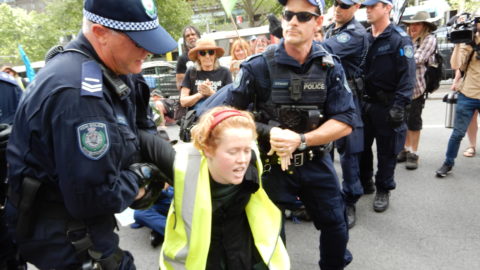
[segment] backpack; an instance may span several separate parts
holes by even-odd
[[[424,75],[425,80],[426,84],[425,92],[429,93],[433,93],[434,91],[438,90],[440,86],[440,82],[442,78],[443,64],[444,61],[443,58],[438,51],[438,48],[436,48],[434,53],[434,57],[435,61],[432,63],[426,63],[426,71]]]

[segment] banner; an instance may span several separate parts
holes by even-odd
[[[35,72],[31,65],[31,64],[28,57],[20,44],[19,43],[18,47],[20,55],[24,64],[26,68],[26,74],[30,82],[32,82],[35,76]]]
[[[237,0],[221,0],[222,5],[228,17],[230,17],[232,13],[232,11],[236,4]]]

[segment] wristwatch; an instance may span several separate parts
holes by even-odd
[[[306,150],[307,147],[305,135],[303,133],[298,135],[300,135],[300,138],[301,142],[297,149],[300,151],[302,151]]]

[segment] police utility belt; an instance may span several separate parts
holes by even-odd
[[[312,147],[308,147],[305,151],[300,151],[296,150],[292,155],[292,162],[289,168],[289,170],[295,167],[299,167],[303,166],[306,162],[311,161],[322,158],[326,154],[327,154],[332,150],[333,146],[333,142],[318,146]],[[265,167],[265,171],[269,171],[272,165],[280,165],[280,158],[276,155],[269,156],[262,153],[262,160]]]
[[[381,104],[385,106],[390,106],[393,102],[395,96],[394,92],[377,91],[373,94],[369,94],[365,93],[362,98],[363,101],[368,103],[377,104]]]

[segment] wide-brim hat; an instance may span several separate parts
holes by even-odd
[[[188,55],[189,59],[193,61],[196,61],[198,57],[198,53],[196,52],[203,50],[215,50],[215,54],[217,58],[221,57],[223,56],[225,52],[223,48],[216,45],[215,41],[213,39],[203,38],[198,40],[197,39],[196,45],[195,47],[189,50]]]
[[[437,26],[433,23],[434,19],[431,18],[429,13],[425,11],[419,11],[409,20],[403,20],[402,23],[407,24],[420,23],[424,23],[433,31],[437,29]]]
[[[177,47],[177,43],[163,27],[158,23],[157,10],[153,0],[85,0],[84,5],[83,16],[88,20],[114,30],[124,33],[138,45],[148,51],[155,54],[162,54],[171,51]]]
[[[9,71],[16,73],[14,74],[18,74],[19,73],[12,68],[14,67],[8,66],[3,66],[0,71],[5,72],[8,70],[11,70]]]

